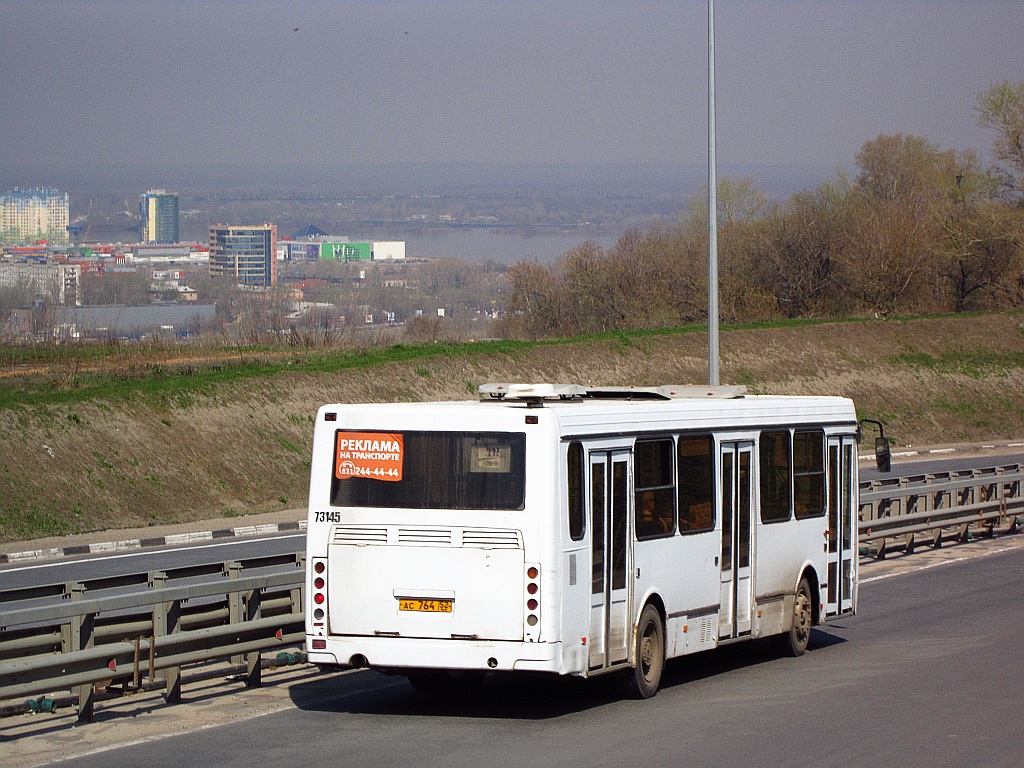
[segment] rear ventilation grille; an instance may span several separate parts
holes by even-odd
[[[398,544],[403,545],[420,545],[451,546],[453,539],[453,532],[449,529],[420,529],[398,528]]]
[[[332,543],[337,544],[363,545],[370,544],[387,544],[388,538],[388,532],[386,527],[346,527],[338,526],[334,528]]]
[[[463,547],[486,548],[513,549],[522,548],[519,533],[514,530],[465,529],[462,533],[462,543]]]
[[[331,543],[335,545],[363,546],[372,545],[424,546],[485,549],[523,549],[522,534],[518,530],[471,528],[419,528],[392,526],[334,526]]]

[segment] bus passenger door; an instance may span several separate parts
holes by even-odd
[[[828,520],[827,543],[828,551],[826,609],[826,616],[836,615],[853,611],[855,598],[854,592],[857,563],[856,542],[857,515],[854,506],[855,500],[856,466],[853,437],[837,437],[828,438]]]
[[[592,568],[592,586],[589,643],[589,668],[597,669],[627,661],[631,621],[628,574],[630,566],[628,511],[631,495],[631,455],[629,451],[599,451],[590,453],[589,491],[591,526]]]
[[[721,593],[719,615],[719,639],[738,637],[751,632],[752,626],[751,614],[753,590],[753,572],[751,558],[751,535],[753,525],[752,482],[752,442],[723,443],[720,450],[722,523],[721,566]]]

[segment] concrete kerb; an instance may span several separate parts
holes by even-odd
[[[305,519],[273,523],[252,525],[170,534],[159,536],[115,540],[84,544],[73,544],[62,547],[50,547],[6,553],[0,553],[0,564],[14,564],[61,557],[118,552],[125,552],[157,547],[174,546],[232,538],[253,537],[289,532],[300,532],[306,529]]]

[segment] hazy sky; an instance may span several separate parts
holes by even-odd
[[[173,0],[0,0],[0,166],[236,162],[490,161],[520,163],[701,162],[706,158],[707,2],[521,0],[339,0],[268,2]],[[804,164],[851,167],[858,147],[882,133],[913,133],[947,148],[989,150],[992,135],[976,127],[972,112],[975,94],[996,80],[1024,80],[1024,2],[909,0],[789,1],[719,0],[716,4],[719,162],[737,164]]]

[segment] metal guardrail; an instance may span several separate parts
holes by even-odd
[[[875,544],[873,555],[881,560],[891,548],[899,548],[910,554],[925,537],[932,547],[941,547],[945,539],[968,540],[975,535],[993,536],[998,526],[1004,526],[1003,534],[1017,531],[1017,515],[1024,515],[1024,464],[1018,463],[993,467],[879,479],[860,484],[859,537],[862,551]]]
[[[304,641],[303,603],[304,553],[287,555],[223,562],[85,581],[0,591],[0,701],[70,690],[76,695],[80,721],[92,720],[99,690],[121,684],[126,691],[163,686],[168,703],[181,701],[182,668],[227,659],[241,667],[247,688],[261,685],[262,652],[301,647]],[[289,570],[247,576],[247,572],[290,564]]]
[[[114,686],[121,685],[124,692],[164,688],[168,703],[180,702],[184,668],[191,668],[190,680],[225,674],[222,667],[204,673],[203,666],[229,658],[248,688],[261,685],[262,652],[301,647],[304,641],[303,589],[305,554],[301,553],[206,564],[77,582],[50,584],[14,590],[0,590],[0,702],[71,690],[82,721],[92,720],[95,703]],[[949,536],[965,542],[974,534],[992,535],[999,524],[1015,532],[1017,515],[1024,515],[1024,464],[1012,464],[989,468],[881,479],[860,483],[859,535],[862,547],[881,559],[894,546],[911,553],[924,533],[936,548]],[[252,573],[274,567],[286,569],[269,573]]]

